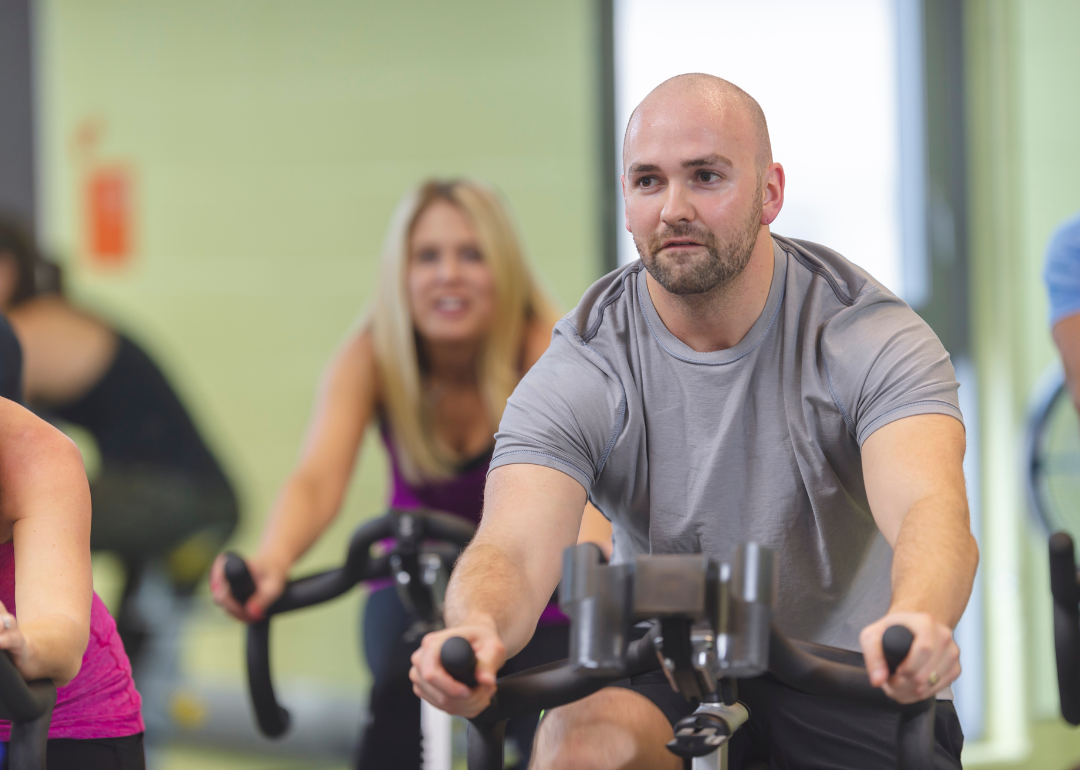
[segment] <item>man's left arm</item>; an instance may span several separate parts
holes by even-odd
[[[955,418],[939,414],[909,416],[881,427],[866,438],[862,447],[862,463],[868,500],[877,525],[893,549],[892,600],[887,616],[863,629],[860,638],[871,683],[904,704],[924,699],[949,686],[960,674],[959,651],[952,634],[968,602],[978,561],[978,548],[971,533],[962,464],[965,448],[964,426]],[[908,627],[915,636],[909,657],[890,678],[882,650],[882,636],[888,627],[899,624]]]

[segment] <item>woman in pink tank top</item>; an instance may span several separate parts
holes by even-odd
[[[141,699],[134,688],[129,664],[112,619],[92,587],[89,544],[91,510],[89,491],[79,451],[64,435],[13,402],[0,397],[0,649],[6,650],[25,679],[51,678],[59,687],[51,724],[47,751],[49,770],[143,770]],[[11,724],[0,720],[0,741],[8,741]]]

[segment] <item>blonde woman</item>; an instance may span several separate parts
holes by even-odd
[[[244,622],[255,621],[282,590],[292,565],[315,541],[338,512],[366,428],[374,423],[378,425],[392,468],[391,506],[437,508],[479,522],[486,473],[494,443],[493,438],[508,397],[522,375],[546,350],[557,315],[529,271],[505,209],[491,189],[474,181],[428,182],[404,199],[390,224],[376,297],[368,321],[347,340],[327,369],[300,460],[280,492],[256,556],[248,561],[258,590],[243,607],[229,595],[220,558],[212,571],[211,585],[215,601]],[[392,586],[371,593],[362,619],[365,655],[374,677],[367,725],[357,757],[357,767],[366,770],[420,768],[420,707],[407,675],[414,645],[402,641],[411,621]],[[566,624],[542,622],[530,644],[513,663],[522,668],[566,656]],[[527,765],[536,718],[511,727]]]

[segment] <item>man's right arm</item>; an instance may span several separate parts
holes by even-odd
[[[1067,384],[1074,403],[1080,411],[1080,212],[1058,229],[1052,238],[1048,247],[1044,278],[1048,292],[1053,339],[1060,353],[1065,371]]]
[[[1064,368],[1068,388],[1075,406],[1080,412],[1080,314],[1073,314],[1060,319],[1052,328],[1053,339],[1060,353]]]
[[[561,471],[538,465],[512,464],[493,469],[486,484],[484,517],[475,537],[456,565],[446,594],[446,630],[426,635],[419,650],[414,655],[410,676],[417,694],[447,712],[471,717],[486,707],[495,691],[495,674],[507,659],[521,650],[531,637],[540,616],[560,579],[562,551],[576,542],[587,494],[579,482]],[[471,691],[444,671],[438,659],[444,640],[459,635],[471,641],[477,657],[477,688]]]

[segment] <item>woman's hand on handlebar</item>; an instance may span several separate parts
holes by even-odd
[[[287,571],[262,561],[256,557],[245,560],[255,584],[256,591],[242,606],[233,596],[224,570],[226,554],[219,554],[215,560],[210,572],[210,587],[213,600],[234,617],[246,623],[257,622],[263,618],[266,610],[283,592],[287,577]]]
[[[0,601],[0,649],[7,650],[17,669],[25,676],[25,670],[30,654],[29,646],[26,639],[19,626],[16,617],[9,613],[4,605]]]
[[[871,684],[882,689],[889,697],[903,704],[908,704],[927,699],[949,686],[960,674],[959,650],[950,628],[927,613],[915,612],[892,612],[864,629],[859,636]],[[906,626],[914,635],[909,654],[891,677],[883,651],[882,639],[886,630],[893,625]]]
[[[496,674],[506,661],[505,646],[491,625],[479,623],[471,625],[463,625],[427,634],[422,641],[420,648],[413,654],[410,675],[414,692],[438,708],[449,713],[470,718],[478,714],[488,706],[496,690]],[[477,687],[471,690],[464,684],[451,677],[442,666],[441,653],[444,642],[453,637],[462,637],[470,642],[477,660],[476,673]]]

